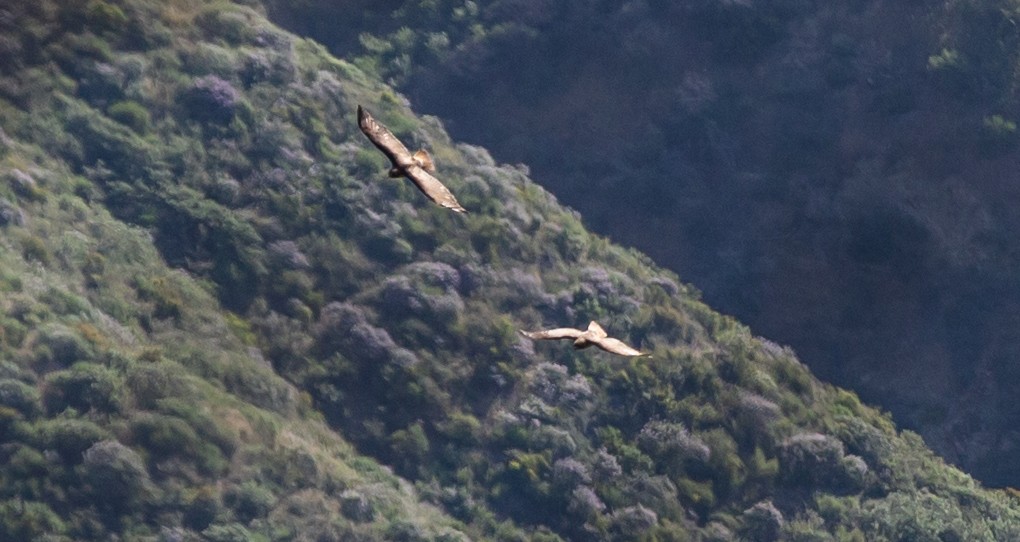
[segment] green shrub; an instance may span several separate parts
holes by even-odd
[[[51,311],[59,315],[66,315],[77,317],[86,314],[90,311],[91,306],[88,300],[74,293],[70,290],[64,288],[50,287],[37,298],[39,302],[48,306]],[[46,326],[48,333],[55,330],[66,330],[74,334],[81,335],[77,331],[73,331],[68,327],[61,324],[56,323]]]
[[[93,347],[77,333],[62,324],[50,324],[41,328],[33,346],[37,364],[51,369],[70,366],[79,361],[86,361],[94,357]]]
[[[29,446],[16,444],[12,446],[13,450],[10,454],[4,467],[4,472],[12,483],[18,481],[45,477],[55,466],[38,450]]]
[[[171,397],[189,397],[193,391],[193,385],[186,377],[187,372],[179,365],[167,362],[151,362],[137,364],[128,369],[126,380],[127,385],[131,392],[137,406],[149,409],[156,408],[160,399]]]
[[[833,525],[850,523],[854,517],[860,515],[859,505],[855,496],[839,497],[825,493],[817,493],[815,496],[814,508],[818,511],[819,516],[826,522]]]
[[[397,542],[424,542],[428,539],[421,525],[404,518],[397,518],[388,525],[385,532],[385,539]]]
[[[178,319],[183,313],[184,301],[180,292],[174,283],[165,277],[138,277],[135,285],[140,299],[153,303],[153,316],[162,319],[169,318]]]
[[[224,525],[213,525],[201,532],[203,539],[212,542],[268,542],[269,539],[263,535],[253,533],[247,529],[242,525],[235,523]]]
[[[44,386],[44,400],[48,412],[52,414],[58,413],[68,408],[73,408],[80,412],[96,411],[109,413],[119,411],[123,401],[121,393],[123,378],[116,371],[100,365],[89,363],[77,363],[70,369],[53,372],[47,375]]]
[[[830,436],[816,433],[800,433],[785,440],[780,447],[781,477],[785,483],[817,488],[824,488],[839,493],[845,493],[857,491],[865,484],[869,470],[867,465],[861,457],[845,454],[843,442]]]
[[[267,484],[272,483],[273,487],[293,489],[317,486],[323,483],[323,474],[316,459],[309,451],[302,448],[279,448],[263,455],[260,460],[262,467],[263,478]]]
[[[89,31],[76,34],[66,34],[62,37],[60,45],[53,48],[53,56],[70,67],[72,73],[77,73],[72,66],[77,62],[81,62],[82,57],[105,63],[109,63],[112,59],[114,54],[110,43],[103,37]]]
[[[83,453],[97,443],[111,437],[110,433],[93,422],[88,420],[77,418],[59,418],[43,421],[38,424],[38,433],[41,438],[41,444],[49,449],[55,450],[67,464],[76,464],[82,460]]]
[[[343,515],[352,521],[359,522],[363,522],[372,521],[375,516],[375,509],[371,501],[362,493],[352,489],[347,489],[340,496],[340,509]]]
[[[204,42],[198,44],[184,56],[184,66],[188,73],[199,75],[213,75],[227,79],[231,78],[240,68],[236,51],[213,44]]]
[[[134,444],[142,446],[156,461],[176,457],[193,460],[201,471],[208,474],[216,474],[226,466],[226,461],[217,447],[199,437],[195,430],[180,418],[156,414],[146,413],[136,416],[132,421],[130,427],[130,438]]]
[[[717,504],[717,500],[711,482],[702,482],[687,478],[681,478],[676,481],[676,485],[678,490],[678,495],[684,502],[689,503],[692,508],[701,516],[707,515]]]
[[[26,235],[21,238],[21,252],[23,257],[28,260],[36,261],[44,265],[48,265],[51,261],[52,257],[46,242],[42,239],[34,235]]]
[[[67,532],[67,526],[60,516],[45,503],[41,502],[27,501],[19,498],[7,500],[0,502],[0,540],[20,541],[41,540],[62,535]]]
[[[149,110],[139,103],[132,101],[119,101],[110,105],[107,109],[107,113],[111,118],[133,130],[135,133],[143,135],[149,132],[151,122]]]
[[[252,12],[249,8],[228,3],[218,2],[204,9],[195,18],[195,23],[206,32],[208,36],[237,44],[252,42],[258,34],[258,15]]]
[[[498,262],[501,249],[506,243],[504,224],[495,219],[489,217],[485,217],[479,221],[472,222],[470,241],[474,250],[490,261]]]
[[[1015,121],[1006,118],[998,114],[985,117],[982,122],[982,128],[980,136],[980,141],[982,145],[982,151],[987,154],[998,154],[1006,151],[1014,147],[1017,142],[1017,125]]]
[[[706,465],[713,451],[699,438],[691,433],[680,424],[653,420],[644,425],[637,437],[637,442],[641,450],[656,460],[656,464],[672,473],[681,473],[685,471],[685,465],[691,464],[699,466]]]
[[[929,56],[927,60],[927,69],[935,75],[937,83],[951,95],[957,98],[970,101],[976,97],[980,86],[976,76],[976,70],[965,54],[956,48],[944,47],[937,53]]]
[[[469,414],[465,413],[455,412],[446,420],[440,423],[438,429],[445,437],[453,442],[463,445],[472,445],[477,444],[478,437],[481,433],[481,424],[477,418]]]
[[[207,528],[215,519],[222,508],[221,497],[218,490],[215,486],[202,486],[186,498],[183,521],[188,528],[200,531]]]
[[[167,398],[158,401],[158,411],[177,417],[183,420],[205,440],[209,441],[220,449],[224,456],[229,457],[235,452],[239,443],[234,433],[223,425],[222,420],[218,419],[202,405],[195,402],[177,398]]]
[[[222,366],[222,382],[230,392],[260,407],[286,415],[295,413],[297,409],[297,394],[294,388],[274,373],[270,368],[250,365],[237,360],[225,360],[217,360]]]
[[[0,406],[7,407],[15,410],[25,416],[30,418],[34,417],[40,413],[40,394],[36,388],[17,380],[9,379],[0,379]]]
[[[252,521],[252,519],[265,516],[272,507],[276,501],[275,495],[266,487],[252,480],[248,480],[237,485],[230,486],[224,493],[224,503],[233,510],[238,519],[244,522]]]
[[[40,185],[35,178],[21,170],[16,168],[10,170],[3,175],[4,179],[8,184],[17,194],[20,197],[30,201],[43,201],[46,197],[46,192]]]
[[[113,5],[101,0],[97,0],[89,3],[86,9],[86,20],[91,28],[115,31],[119,30],[125,26],[128,21],[128,17],[120,7]]]
[[[431,448],[429,440],[424,431],[422,424],[418,422],[411,425],[405,429],[398,430],[391,434],[389,439],[390,447],[390,452],[396,464],[401,471],[407,474],[414,474],[417,470],[416,466],[421,464],[428,456]]]
[[[644,454],[635,446],[625,441],[619,429],[610,425],[597,428],[599,440],[608,452],[612,454],[618,458],[621,466],[627,471],[639,470],[650,471],[653,467],[653,461],[648,456]]]
[[[121,178],[139,180],[151,180],[165,173],[159,150],[142,138],[129,128],[89,108],[76,103],[68,106],[71,110],[67,124],[67,132],[77,138],[77,142],[81,145],[82,155],[76,158],[81,166],[94,167],[99,162],[109,169],[111,173]],[[133,184],[127,186],[130,194],[137,194],[138,187]]]
[[[19,411],[13,408],[5,406],[0,406],[0,440],[6,441],[12,439],[17,428],[20,422],[24,420],[24,415]]]

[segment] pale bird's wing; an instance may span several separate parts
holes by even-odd
[[[606,337],[603,337],[592,340],[595,345],[608,352],[624,356],[639,356],[648,355],[627,345],[618,339]]]
[[[607,333],[596,321],[591,321],[588,327],[588,331],[593,332],[596,337],[603,338],[608,337]]]
[[[426,171],[430,173],[436,173],[436,168],[434,162],[429,152],[424,149],[420,149],[413,154],[412,158],[416,164],[423,168]]]
[[[397,137],[388,129],[377,121],[365,110],[359,105],[357,110],[359,126],[368,139],[390,159],[394,167],[402,169],[414,163],[411,153]]]
[[[565,339],[576,339],[584,333],[580,330],[571,328],[558,328],[531,332],[521,330],[520,333],[524,336],[531,339],[536,340]]]
[[[437,179],[422,168],[416,165],[411,165],[404,169],[405,174],[426,196],[439,205],[457,212],[467,212],[458,202],[452,193]]]

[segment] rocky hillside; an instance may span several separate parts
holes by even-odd
[[[0,540],[933,540],[1000,540],[1020,537],[1020,504],[1008,493],[986,489],[930,452],[916,434],[897,431],[891,419],[844,391],[817,381],[789,350],[762,339],[701,303],[697,292],[641,254],[587,232],[578,217],[530,179],[526,167],[498,165],[483,148],[453,142],[435,117],[418,117],[368,61],[355,64],[269,23],[259,5],[185,0],[42,1],[0,8],[0,436]],[[386,161],[357,130],[353,112],[362,103],[407,142],[430,148],[447,183],[470,213],[459,215],[430,204],[409,183],[385,178]],[[523,339],[516,330],[553,325],[583,325],[591,319],[654,356],[630,360]]]

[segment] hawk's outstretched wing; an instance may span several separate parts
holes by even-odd
[[[521,330],[520,333],[525,337],[536,340],[563,339],[576,339],[584,333],[580,330],[571,328],[557,328],[554,329],[530,332]]]
[[[648,355],[631,347],[619,340],[614,338],[604,337],[603,338],[593,339],[591,343],[608,352],[624,356],[639,356]]]
[[[368,139],[388,157],[395,168],[403,169],[414,164],[411,153],[390,130],[378,122],[366,111],[359,105],[357,110],[359,126]]]
[[[405,174],[426,196],[439,205],[457,212],[464,212],[466,211],[459,203],[450,191],[437,179],[420,166],[413,165],[403,169]]]

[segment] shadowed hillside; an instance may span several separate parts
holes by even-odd
[[[480,147],[454,142],[435,117],[418,117],[366,59],[355,64],[267,22],[257,5],[175,1],[43,2],[2,9],[0,88],[0,447],[0,540],[501,540],[1000,540],[1020,537],[1020,507],[1011,493],[988,490],[928,451],[917,434],[897,431],[890,417],[862,404],[854,394],[817,381],[789,349],[764,340],[700,302],[698,292],[642,254],[585,231],[580,217],[531,180],[525,167],[498,164]],[[386,178],[387,163],[354,124],[356,105],[362,104],[412,147],[428,146],[443,178],[469,213],[459,215],[431,204],[408,182]],[[652,353],[652,358],[626,359],[523,338],[516,331],[597,319],[615,336]]]
[[[1020,42],[1014,1],[743,2],[700,1],[552,2],[541,0],[462,1],[406,2],[390,16],[357,17],[326,32],[299,18],[307,9],[279,6],[271,12],[289,14],[288,23],[346,54],[354,50],[413,98],[416,107],[442,117],[455,137],[488,146],[499,160],[527,163],[537,181],[579,210],[593,229],[643,251],[699,286],[710,303],[748,323],[756,332],[793,345],[818,374],[885,406],[944,455],[992,484],[1016,484],[1017,411],[1011,398],[1020,386],[1016,371],[1017,255],[1017,65]],[[360,48],[349,46],[360,34]]]

